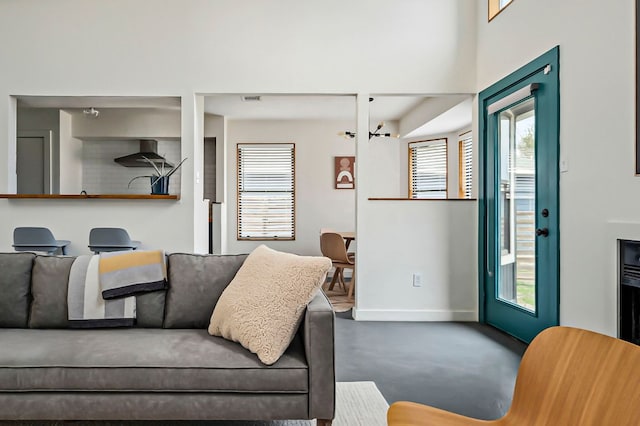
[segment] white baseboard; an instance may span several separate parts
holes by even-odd
[[[427,322],[457,321],[466,322],[478,322],[478,312],[474,310],[386,310],[360,309],[354,308],[353,313],[354,320],[371,321],[404,321]]]

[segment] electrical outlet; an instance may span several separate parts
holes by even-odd
[[[413,276],[413,282],[412,280],[413,287],[422,287],[422,274],[420,273],[414,273]]]

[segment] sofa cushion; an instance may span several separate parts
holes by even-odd
[[[293,254],[280,252],[261,245],[249,255],[233,280],[222,294],[215,307],[208,330],[211,335],[224,337],[237,342],[257,355],[259,359],[267,365],[271,365],[279,359],[291,342],[298,328],[306,307],[320,288],[332,263],[328,257],[300,256]]]
[[[40,255],[35,257],[33,263],[31,291],[33,296],[29,326],[33,328],[68,328],[68,319],[67,298],[69,273],[75,257],[68,257]],[[166,291],[156,291],[136,296],[136,326],[158,328],[162,327],[163,320]]]
[[[168,262],[169,287],[166,300],[164,328],[195,328],[206,329],[208,325],[215,304],[226,287],[231,281],[247,256],[243,255],[228,255],[222,256],[214,255],[170,254]]]
[[[75,257],[47,256],[38,255],[34,260],[32,275],[32,286],[31,290],[33,299],[29,324],[30,328],[66,328],[68,324],[67,301],[67,292],[69,273]]]
[[[180,392],[249,392],[306,393],[308,389],[308,372],[302,343],[298,338],[277,364],[266,368],[256,356],[235,343],[209,336],[205,330],[132,329],[99,329],[95,330],[73,329],[63,330],[5,329],[0,331],[0,391],[147,391]]]
[[[9,327],[24,328],[28,326],[29,311],[29,307],[31,296],[30,291],[32,266],[35,255],[30,253],[0,253],[0,296],[0,327]]]
[[[163,324],[164,311],[165,307],[166,294],[165,290],[146,293],[136,295],[136,327],[161,328]]]

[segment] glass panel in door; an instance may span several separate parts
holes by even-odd
[[[499,216],[498,237],[500,244],[500,269],[497,282],[497,297],[503,301],[511,303],[532,312],[536,313],[535,244],[536,169],[535,160],[535,99],[531,97],[499,113],[499,169],[499,202],[498,212]]]
[[[559,143],[559,48],[554,48],[481,92],[479,96],[479,107],[482,115],[479,121],[479,146],[482,156],[480,174],[480,217],[479,266],[483,272],[480,276],[480,321],[485,322],[526,342],[530,342],[542,329],[559,324],[559,172],[558,165]]]

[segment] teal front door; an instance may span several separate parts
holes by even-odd
[[[480,93],[479,104],[481,164],[480,225],[480,320],[529,343],[541,330],[559,323],[559,163],[559,50],[557,47]]]

